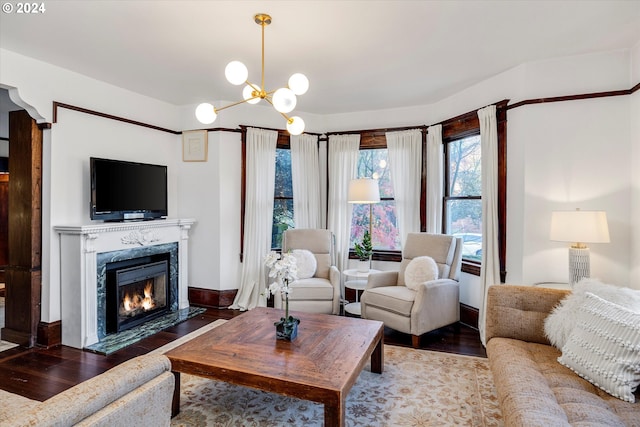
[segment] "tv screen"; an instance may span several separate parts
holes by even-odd
[[[91,204],[90,215],[92,220],[120,221],[129,220],[147,220],[165,217],[168,211],[167,194],[167,170],[166,166],[97,158],[91,157],[90,162],[91,186]]]

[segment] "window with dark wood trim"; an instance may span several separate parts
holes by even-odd
[[[504,282],[506,274],[505,266],[506,254],[506,158],[507,140],[506,130],[507,118],[506,114],[508,99],[496,103],[498,143],[498,209],[499,233],[498,237],[501,281]],[[360,134],[360,148],[386,148],[386,132],[420,128],[423,133],[423,159],[420,210],[421,224],[421,231],[426,230],[426,150],[426,126],[413,126],[409,127],[341,132],[334,132],[341,134]],[[442,136],[444,141],[461,138],[479,133],[479,121],[476,110],[469,112],[442,122]],[[241,251],[243,248],[244,220],[246,181],[246,126],[241,126],[243,148],[242,157],[241,210],[242,219],[241,226]],[[375,250],[373,256],[373,260],[399,262],[401,258],[401,251],[387,251]],[[463,261],[462,271],[471,274],[480,275],[480,264],[472,261]],[[278,147],[288,147],[290,137],[286,131],[279,131],[278,140]],[[355,258],[355,254],[350,253],[350,258]]]
[[[498,209],[499,233],[498,237],[501,281],[504,282],[506,275],[505,265],[506,251],[506,159],[506,151],[507,147],[506,130],[507,119],[506,115],[508,99],[495,103],[496,107],[498,142]],[[475,110],[442,122],[442,138],[444,143],[479,134],[480,128],[477,110]],[[463,260],[462,271],[470,274],[479,275],[481,266],[479,262],[468,260]],[[442,222],[444,227],[445,221]]]

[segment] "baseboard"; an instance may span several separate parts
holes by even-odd
[[[49,348],[57,345],[61,345],[61,321],[60,320],[49,323],[43,322],[38,323],[37,338],[37,344],[44,347]]]
[[[466,325],[475,329],[478,329],[479,317],[479,309],[470,306],[462,303],[460,303],[460,322]]]
[[[188,290],[189,304],[196,306],[214,308],[226,308],[232,304],[238,291],[237,289],[229,290],[216,290],[199,288],[189,287]]]

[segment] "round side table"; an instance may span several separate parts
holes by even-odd
[[[355,316],[361,316],[361,305],[359,299],[359,291],[366,289],[367,279],[370,274],[379,272],[380,270],[371,269],[366,272],[362,272],[355,269],[349,269],[342,272],[345,276],[345,288],[352,289],[356,291],[356,298],[355,302],[345,304],[344,308],[344,312]]]

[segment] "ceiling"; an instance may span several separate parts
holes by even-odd
[[[249,69],[249,80],[260,83],[260,28],[252,19],[256,13],[269,13],[274,21],[265,30],[265,86],[268,91],[284,85],[293,72],[305,72],[311,83],[309,91],[299,98],[296,110],[321,114],[385,109],[433,103],[485,79],[523,63],[551,58],[633,47],[640,41],[640,0],[616,1],[370,1],[161,1],[46,0],[44,13],[29,15],[0,13],[0,47],[29,56],[176,105],[187,105],[207,101],[241,99],[241,87],[233,86],[224,79],[224,68],[230,60],[242,60]]]

